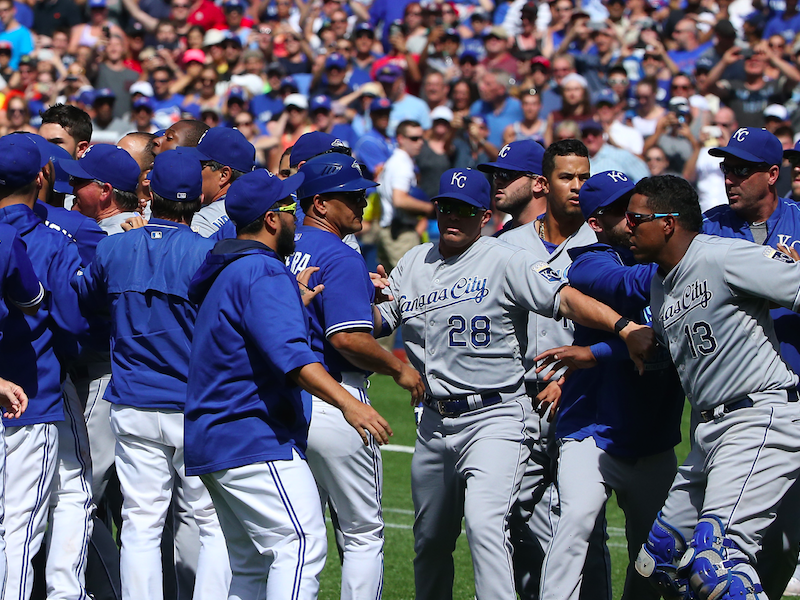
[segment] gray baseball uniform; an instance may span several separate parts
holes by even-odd
[[[798,312],[800,308],[800,265],[777,251],[740,240],[697,235],[681,260],[664,278],[659,273],[653,280],[651,296],[655,330],[668,347],[695,415],[692,450],[678,472],[662,512],[661,520],[689,540],[701,516],[718,516],[732,544],[727,549],[727,559],[742,561],[729,569],[746,575],[757,584],[758,577],[750,564],[760,546],[763,532],[774,519],[777,506],[800,470],[800,438],[797,426],[800,415],[795,388],[799,379],[780,358],[779,345],[769,313],[770,301]]]
[[[533,433],[533,445],[522,483],[518,501],[514,507],[511,521],[515,568],[518,580],[518,592],[523,599],[538,597],[540,572],[546,548],[551,538],[558,512],[558,498],[554,481],[556,470],[556,451],[551,443],[549,415],[537,416],[532,416],[537,429]],[[528,323],[524,359],[529,395],[534,398],[542,386],[538,384],[546,373],[536,374],[534,357],[544,351],[556,347],[573,344],[574,325],[570,320],[562,318],[556,320],[530,312]],[[550,253],[539,236],[535,221],[502,233],[500,238],[504,241],[529,250],[545,261],[561,276],[572,262],[567,250],[598,242],[592,229],[585,223]],[[587,573],[588,580],[581,598],[610,598],[611,588],[605,558],[603,517],[593,536]]]
[[[404,347],[413,366],[423,375],[430,398],[423,411],[412,466],[412,493],[415,506],[415,579],[418,599],[438,599],[452,597],[453,571],[452,554],[464,515],[475,571],[476,596],[480,599],[514,598],[515,590],[508,525],[509,511],[517,497],[530,450],[531,432],[535,430],[530,402],[525,396],[523,354],[528,315],[530,311],[556,318],[559,305],[558,292],[565,283],[548,264],[527,251],[493,238],[480,238],[461,254],[444,260],[437,247],[429,243],[414,248],[401,259],[389,278],[394,300],[380,305],[381,315],[388,329],[403,326]]]

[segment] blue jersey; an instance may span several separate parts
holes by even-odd
[[[68,210],[62,207],[54,207],[37,200],[33,210],[47,226],[62,233],[68,238],[76,243],[81,257],[81,264],[85,266],[91,263],[94,258],[97,244],[107,236],[106,232],[99,226],[95,220],[82,214],[78,211]]]
[[[74,278],[73,285],[80,295],[81,305],[87,312],[110,306],[112,318],[111,346],[112,378],[105,397],[112,403],[149,409],[184,410],[190,351],[198,307],[188,299],[189,283],[214,243],[193,232],[185,225],[154,218],[145,227],[120,235],[109,236],[98,245],[95,259],[90,266]]]
[[[800,250],[800,206],[791,200],[779,198],[777,207],[767,221],[767,236],[763,244],[775,248],[780,244]],[[800,315],[785,308],[780,308],[769,311],[774,321],[776,334],[780,343],[780,352],[783,359],[796,374],[800,374]],[[703,228],[702,233],[724,237],[744,239],[755,242],[748,223],[737,215],[729,206],[723,205],[712,208],[704,214]]]
[[[341,331],[365,331],[371,333],[373,329],[372,306],[375,292],[363,257],[333,233],[312,226],[298,226],[295,237],[295,253],[286,260],[290,270],[295,275],[307,267],[316,266],[321,269],[310,276],[309,288],[323,283],[325,287],[322,293],[314,298],[308,308],[311,319],[311,345],[319,361],[336,377],[339,373],[360,370],[345,359],[328,341],[329,337]]]
[[[591,347],[600,364],[594,368],[576,371],[568,378],[563,388],[556,429],[557,438],[583,439],[592,436],[600,448],[611,454],[628,458],[637,458],[666,451],[680,442],[680,421],[684,397],[679,378],[666,351],[662,349],[646,363],[645,375],[639,375],[624,346],[615,335],[575,324],[574,345]],[[567,276],[572,287],[610,306],[622,315],[640,324],[650,324],[650,283],[656,270],[656,265],[636,265],[628,251],[599,243],[568,250],[573,261],[567,271]],[[613,354],[607,351],[611,348],[617,349]]]
[[[185,413],[185,462],[187,475],[198,475],[264,461],[290,460],[294,449],[304,456],[311,413],[310,404],[301,397],[300,388],[293,385],[288,375],[291,371],[317,361],[309,343],[308,315],[303,307],[295,278],[275,253],[259,242],[235,239],[219,242],[198,271],[190,287],[190,299],[201,304],[193,339]]]
[[[9,311],[7,307],[8,303],[24,308],[34,306],[44,299],[44,289],[39,281],[32,264],[27,254],[25,244],[19,236],[16,229],[6,224],[0,224],[0,297],[5,301],[0,303],[0,340],[3,334],[3,323]]]
[[[0,209],[0,222],[13,226],[27,245],[29,258],[46,292],[42,305],[35,315],[27,316],[12,308],[4,323],[4,334],[0,344],[0,376],[21,385],[30,399],[27,411],[18,419],[4,421],[7,426],[19,426],[63,420],[61,385],[61,366],[55,348],[77,347],[75,337],[86,332],[88,325],[79,310],[77,296],[68,283],[80,268],[80,260],[76,244],[68,240],[64,235],[45,226],[27,205],[17,204]]]

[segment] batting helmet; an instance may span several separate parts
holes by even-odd
[[[361,191],[379,185],[373,181],[364,178],[360,167],[356,160],[349,156],[337,153],[329,153],[312,158],[301,167],[298,172],[305,174],[305,180],[297,192],[297,197],[301,201],[319,194],[341,192]]]

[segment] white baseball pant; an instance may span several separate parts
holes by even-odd
[[[384,525],[381,506],[382,482],[382,466],[380,449],[372,438],[369,446],[365,446],[360,436],[345,420],[340,410],[313,396],[313,409],[308,438],[307,460],[316,481],[324,515],[325,506],[329,501],[337,516],[338,527],[343,537],[343,552],[341,600],[373,600],[381,597],[383,574]],[[370,404],[364,389],[366,382],[364,375],[355,373],[343,374],[342,387],[363,403]]]
[[[320,508],[316,484],[307,463],[295,452],[292,460],[262,462],[224,470],[201,476],[213,499],[228,546],[232,573],[229,600],[317,600],[320,574],[324,566],[327,549],[326,529]]]
[[[163,599],[162,566],[160,544],[165,521],[170,504],[175,476],[181,478],[185,495],[200,529],[200,551],[194,600],[215,600],[226,597],[230,580],[230,571],[225,541],[210,496],[199,478],[185,475],[183,445],[183,413],[178,411],[148,410],[113,404],[111,411],[111,427],[117,439],[116,467],[123,495],[120,568],[123,593],[123,600]]]
[[[45,534],[50,496],[56,472],[58,449],[58,432],[54,422],[14,427],[7,427],[5,431],[6,453],[5,525],[7,565],[5,600],[29,600],[34,580],[32,560],[40,549]]]
[[[68,376],[63,384],[64,408],[65,420],[55,423],[58,433],[57,469],[50,498],[50,524],[47,531],[46,577],[48,600],[86,600],[88,596],[85,587],[85,576],[88,546],[93,530],[93,512],[91,460],[87,430],[83,412],[75,387]]]
[[[542,574],[540,598],[544,600],[578,600],[584,580],[583,575],[591,536],[594,526],[613,490],[617,493],[617,501],[625,514],[629,561],[623,600],[658,600],[659,594],[654,587],[636,573],[633,564],[665,499],[677,468],[676,456],[672,450],[632,461],[617,458],[597,447],[593,436],[582,440],[568,439],[560,440],[557,480],[560,514],[552,539],[548,547]]]
[[[105,491],[114,463],[116,440],[110,426],[110,415],[111,403],[103,398],[110,381],[111,366],[108,361],[87,363],[86,367],[87,371],[79,376],[72,376],[74,385],[83,408],[91,451],[92,469],[92,488],[93,498],[99,501]]]

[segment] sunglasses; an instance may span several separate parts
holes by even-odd
[[[492,172],[492,177],[495,182],[500,181],[509,183],[514,181],[529,174],[523,171],[507,170],[499,169]]]
[[[237,127],[246,126],[251,126],[255,123],[251,120],[247,121],[241,122],[234,123]]]
[[[608,80],[608,84],[613,86],[614,85],[627,85],[628,83],[628,79],[626,78],[609,78]]]
[[[678,216],[681,214],[677,212],[644,214],[626,211],[625,214],[626,223],[631,229],[644,223],[652,221],[659,218],[663,218],[669,216]]]
[[[296,213],[297,205],[297,201],[287,205],[283,205],[279,206],[276,202],[272,207],[269,208],[267,212],[277,212],[288,213],[293,215]]]
[[[409,140],[412,142],[417,142],[423,139],[422,136],[404,136]]]
[[[170,83],[171,80],[169,79],[153,79],[153,83],[158,84],[166,84]]]
[[[464,218],[474,217],[484,212],[482,209],[463,202],[440,200],[435,203],[440,214],[446,214],[444,215],[454,214],[459,217]]]
[[[742,165],[736,166],[728,165],[723,162],[720,165],[721,172],[725,175],[729,174],[741,178],[746,178],[756,172],[764,170],[765,164],[747,165]]]

